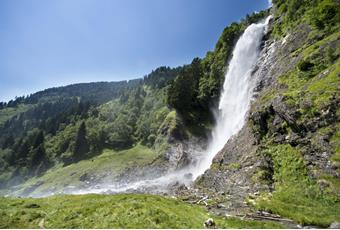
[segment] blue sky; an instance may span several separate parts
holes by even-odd
[[[224,27],[234,21],[238,21],[248,13],[268,8],[268,0],[0,0],[0,101],[6,101],[17,96],[26,95],[50,87],[82,82],[105,81],[116,81],[141,77],[158,67],[164,65],[174,67],[188,63],[195,57],[203,57],[207,51],[212,50]]]

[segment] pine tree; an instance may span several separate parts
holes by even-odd
[[[83,121],[80,126],[77,133],[75,145],[73,153],[73,160],[76,162],[84,158],[89,151],[89,146],[88,142],[86,138],[86,126],[84,121]]]
[[[40,146],[44,141],[44,134],[42,130],[40,130],[36,136],[34,141],[33,148],[34,149]]]
[[[46,159],[46,154],[45,149],[43,144],[42,144],[37,147],[37,148],[32,151],[31,163],[31,167],[33,167],[37,165],[42,161]]]
[[[35,149],[32,152],[31,160],[30,165],[31,173],[34,175],[39,175],[39,174],[47,169],[49,165],[49,161],[45,151],[44,144],[42,143]]]
[[[17,160],[25,160],[27,157],[29,153],[30,149],[30,147],[27,141],[24,141],[19,148],[17,155]]]

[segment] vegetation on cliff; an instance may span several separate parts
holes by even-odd
[[[286,73],[278,77],[277,82],[267,89],[253,107],[253,130],[259,138],[258,143],[261,147],[258,152],[268,158],[272,167],[262,174],[262,179],[273,186],[274,192],[264,194],[255,201],[257,208],[277,213],[295,220],[300,223],[327,227],[334,221],[339,221],[340,197],[339,188],[339,140],[337,136],[339,125],[339,110],[340,96],[339,92],[340,62],[340,35],[339,31],[340,23],[340,5],[338,1],[327,0],[309,1],[274,1],[276,12],[272,35],[275,39],[286,40],[291,36],[295,39],[300,39],[300,44],[297,49],[289,50],[289,56],[298,61]]]

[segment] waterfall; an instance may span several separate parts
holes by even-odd
[[[216,117],[216,124],[212,131],[212,138],[208,145],[207,150],[201,157],[198,163],[193,170],[193,176],[196,178],[207,170],[210,166],[214,157],[224,146],[231,137],[239,132],[245,122],[246,115],[248,111],[252,97],[254,88],[256,84],[256,79],[252,79],[252,71],[257,61],[260,51],[260,47],[262,39],[267,30],[267,26],[271,17],[270,15],[265,21],[255,24],[251,24],[244,32],[237,42],[233,51],[233,55],[226,74],[222,92],[220,98],[218,115]]]
[[[82,189],[77,189],[69,192],[74,194],[97,193],[120,193],[130,191],[138,191],[154,193],[167,191],[169,187],[177,182],[184,184],[191,184],[196,178],[204,173],[210,166],[214,157],[224,146],[231,137],[239,132],[244,125],[252,97],[254,88],[256,84],[256,80],[252,75],[252,71],[259,57],[261,41],[266,31],[267,26],[271,16],[270,16],[263,22],[250,25],[239,39],[234,49],[233,54],[225,79],[218,108],[219,112],[216,118],[216,125],[212,131],[212,137],[209,143],[207,150],[202,153],[193,153],[196,162],[180,170],[173,171],[159,177],[132,182],[125,182],[114,184],[108,184],[96,185],[95,187]]]

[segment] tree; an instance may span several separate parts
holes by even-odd
[[[32,152],[30,165],[29,166],[33,175],[39,175],[39,174],[47,169],[49,165],[49,161],[47,156],[46,153],[43,143],[42,143],[35,149]]]
[[[84,120],[79,127],[77,134],[76,139],[75,145],[73,153],[73,160],[76,162],[84,158],[85,156],[89,151],[89,145],[86,136],[86,126]]]
[[[19,148],[17,155],[17,160],[25,160],[27,157],[29,153],[30,147],[28,142],[27,141],[27,140],[23,142]]]
[[[45,159],[46,157],[45,149],[43,144],[42,144],[37,147],[37,148],[32,151],[31,164],[33,166],[34,166],[38,165],[41,161]]]
[[[14,146],[15,141],[12,135],[9,135],[4,141],[2,147],[4,149],[12,147],[13,144]]]
[[[42,130],[40,130],[37,134],[34,141],[33,148],[34,149],[40,146],[44,141],[44,134]]]
[[[167,98],[167,102],[169,106],[176,109],[179,113],[185,117],[189,113],[196,107],[198,102],[197,98],[199,86],[199,81],[202,75],[201,62],[199,58],[195,58],[190,65],[186,66],[175,79],[171,84],[168,89]]]

